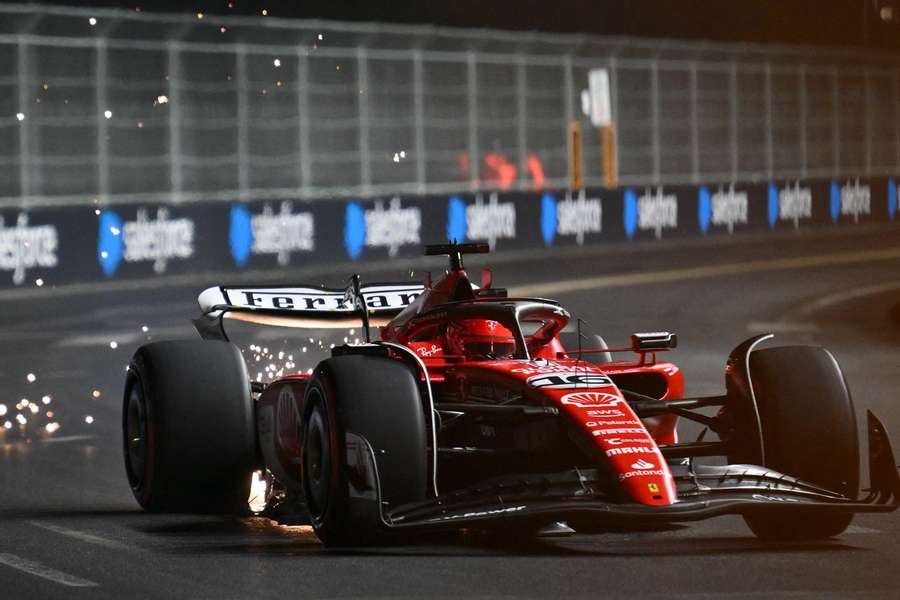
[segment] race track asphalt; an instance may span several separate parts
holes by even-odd
[[[457,598],[580,597],[681,598],[900,598],[900,514],[861,516],[842,537],[820,543],[768,544],[755,540],[739,518],[725,517],[662,533],[579,535],[554,541],[504,542],[475,534],[429,540],[408,547],[327,551],[308,529],[279,527],[264,519],[150,515],[140,512],[127,486],[121,457],[120,396],[125,364],[143,340],[190,336],[198,284],[60,295],[50,290],[26,298],[0,298],[0,397],[13,427],[0,434],[0,598]],[[494,270],[495,284],[528,291],[541,284],[612,343],[625,343],[633,331],[673,330],[679,334],[679,348],[669,357],[686,371],[688,395],[720,393],[724,360],[730,349],[749,335],[773,329],[779,343],[814,343],[830,348],[843,366],[861,418],[867,408],[881,416],[896,449],[900,449],[900,263],[900,231],[862,230],[841,236],[810,234],[704,244],[547,251],[524,260],[498,254]],[[385,280],[422,267],[401,262],[365,276]],[[26,423],[21,430],[14,417],[22,397],[37,405],[37,413],[24,406]],[[573,289],[572,282],[590,279],[593,289]],[[488,265],[491,257],[474,257],[470,266]],[[59,430],[46,434],[48,422],[59,423]],[[344,273],[323,279],[339,285]],[[276,337],[262,342],[276,348]],[[432,271],[444,266],[434,258]],[[757,267],[741,270],[751,260]]]

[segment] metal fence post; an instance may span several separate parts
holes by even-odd
[[[169,88],[168,117],[169,145],[170,189],[170,193],[173,201],[179,199],[183,188],[183,180],[181,146],[180,116],[181,110],[181,100],[179,91],[180,65],[180,45],[175,42],[169,42],[167,51]]]
[[[311,160],[309,142],[308,86],[308,69],[307,52],[303,47],[297,50],[297,92],[296,96],[298,119],[298,149],[299,157],[298,186],[304,193],[312,185],[311,166]]]
[[[729,75],[729,138],[731,162],[731,178],[732,182],[736,182],[738,177],[739,163],[738,122],[738,93],[737,64],[733,61],[730,66]]]
[[[575,170],[573,163],[574,158],[572,150],[572,145],[569,141],[570,131],[570,125],[574,119],[574,83],[573,64],[571,55],[566,55],[563,61],[564,75],[565,101],[566,105],[564,111],[565,117],[565,121],[563,125],[562,135],[566,145],[568,158],[567,163],[567,182],[572,182]],[[581,172],[580,168],[576,171]]]
[[[20,196],[24,198],[32,195],[31,174],[30,139],[31,129],[29,122],[30,116],[28,109],[30,104],[28,100],[29,68],[29,48],[23,36],[19,36],[17,42],[17,65],[18,111],[24,118],[20,119],[18,132],[19,144],[19,182]]]
[[[619,103],[618,88],[618,66],[616,56],[612,55],[608,59],[611,109],[611,117],[614,127],[613,134],[613,150],[614,154],[613,169],[614,180],[618,183],[619,179],[620,149],[619,144],[620,136],[618,128]]]
[[[427,186],[425,128],[424,103],[424,74],[422,54],[421,50],[417,49],[413,51],[413,86],[414,118],[414,148],[416,164],[416,187],[419,194],[424,194]]]
[[[651,104],[650,110],[651,114],[651,142],[652,164],[652,182],[655,186],[660,184],[661,178],[660,120],[658,59],[654,59],[651,64],[650,98]]]
[[[368,85],[367,56],[365,47],[357,47],[357,53],[358,115],[359,139],[360,185],[363,195],[370,193],[371,183],[369,136],[369,117],[368,102],[369,92]]]
[[[832,71],[832,133],[833,154],[834,162],[834,176],[838,177],[841,173],[840,131],[839,102],[839,72],[837,67],[834,67]]]
[[[241,44],[237,46],[235,57],[235,75],[237,86],[236,119],[237,151],[238,196],[241,201],[249,199],[250,177],[249,152],[249,122],[247,66],[247,48]]]
[[[95,49],[95,111],[97,143],[97,160],[98,194],[102,202],[106,202],[110,191],[109,184],[108,127],[107,120],[104,113],[108,110],[107,91],[107,47],[105,38],[97,38]]]
[[[872,176],[872,164],[873,152],[872,145],[873,141],[872,128],[872,102],[870,70],[866,67],[863,72],[864,76],[863,80],[864,84],[864,128],[865,150],[865,172],[867,176]]]
[[[807,81],[806,64],[801,64],[799,68],[798,75],[799,80],[798,85],[800,132],[801,179],[806,179],[808,175],[808,128],[807,99]]]
[[[692,170],[691,175],[692,183],[697,184],[700,179],[699,138],[698,107],[698,83],[697,64],[693,60],[690,65],[689,78],[690,126],[691,160]]]
[[[900,77],[900,73],[894,73],[892,80],[893,104],[893,118],[895,145],[895,163],[894,168],[900,170],[900,85],[898,85],[898,77]]]
[[[771,71],[771,64],[766,62],[764,68],[765,77],[764,82],[765,97],[764,102],[766,137],[765,142],[766,164],[766,175],[769,180],[773,179],[774,175],[774,127],[772,78]]]
[[[478,188],[480,176],[480,159],[478,139],[478,117],[477,94],[477,70],[476,55],[472,50],[467,53],[467,94],[469,138],[468,142],[470,186],[473,190]]]
[[[516,75],[517,95],[517,136],[519,159],[519,181],[521,189],[526,189],[528,180],[527,161],[527,70],[523,55],[519,54],[517,58],[517,71]]]

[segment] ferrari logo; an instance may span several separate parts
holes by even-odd
[[[659,491],[659,486],[655,483],[649,483],[648,486],[648,490],[652,493],[658,493]]]

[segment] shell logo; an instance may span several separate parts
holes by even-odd
[[[587,391],[571,393],[563,396],[561,400],[562,404],[577,406],[582,408],[591,407],[606,407],[624,404],[624,400],[617,395],[603,392]]]

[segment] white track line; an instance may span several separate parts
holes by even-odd
[[[117,550],[133,550],[136,549],[126,544],[97,535],[67,528],[51,523],[40,521],[28,521],[28,523],[34,526],[68,537],[87,543],[98,545]]]
[[[41,444],[42,443],[67,443],[71,442],[92,440],[97,437],[93,435],[70,435],[68,436],[64,436],[47,438],[39,440]]]
[[[690,280],[720,276],[730,276],[758,272],[802,269],[853,264],[894,259],[900,258],[900,247],[886,249],[872,250],[749,261],[716,265],[593,277],[563,280],[532,285],[517,286],[509,290],[510,296],[552,296],[557,294],[614,287],[624,287],[665,282]]]
[[[879,530],[872,528],[861,526],[855,525],[851,525],[846,529],[845,533],[850,534],[879,534],[883,532]]]
[[[16,555],[9,553],[0,553],[0,563],[23,572],[52,581],[59,584],[71,587],[99,587],[98,583],[71,575],[51,568],[38,562],[25,559]]]
[[[818,299],[804,306],[795,312],[801,316],[806,316],[837,305],[853,300],[876,295],[896,290],[900,290],[900,281],[891,281],[842,291],[831,294]]]
[[[816,333],[820,331],[821,327],[815,323],[793,322],[785,320],[767,322],[755,321],[747,324],[747,330],[751,333],[779,333],[784,334],[807,333]]]

